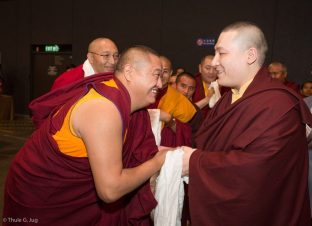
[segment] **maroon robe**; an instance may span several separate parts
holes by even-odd
[[[88,158],[68,156],[60,152],[57,145],[52,136],[61,126],[69,108],[92,87],[100,93],[115,103],[121,114],[123,122],[123,135],[128,127],[129,128],[123,148],[122,158],[124,168],[134,167],[151,158],[156,153],[157,148],[151,128],[147,111],[143,110],[133,113],[130,125],[130,98],[128,93],[119,81],[115,78],[119,90],[102,84],[99,82],[113,78],[113,74],[100,74],[77,82],[71,85],[58,89],[35,100],[31,105],[38,128],[24,146],[15,157],[8,173],[5,189],[4,217],[32,219],[37,219],[41,225],[49,225],[150,225],[149,213],[156,205],[156,201],[152,195],[148,181],[131,193],[126,195],[113,204],[107,204],[100,200],[97,195]],[[147,130],[142,136],[136,136],[131,132],[135,129]],[[52,117],[57,110],[59,110],[57,116]]]
[[[83,64],[80,65],[70,70],[63,73],[55,79],[55,80],[52,86],[51,90],[53,90],[57,88],[65,86],[83,78],[84,78]]]
[[[305,123],[312,125],[311,114],[299,95],[286,88],[279,82],[272,80],[264,70],[260,70],[242,97],[231,105],[231,91],[225,94],[211,111],[200,128],[195,138],[198,149],[191,155],[189,170],[189,197],[192,225],[229,226],[310,226],[310,211],[307,185],[308,177],[308,159],[307,142],[305,132]]]
[[[202,81],[201,75],[200,73],[196,75],[195,76],[196,84],[196,88],[194,93],[193,96],[192,100],[195,102],[197,102],[204,98],[205,96],[205,92],[204,87]]]
[[[176,132],[174,132],[171,128],[166,126],[162,129],[161,134],[161,145],[164,146],[170,147],[185,146],[192,146],[192,129],[189,123],[183,123],[177,119],[176,120]]]
[[[165,125],[161,132],[161,145],[169,147],[175,147],[184,145],[187,146],[192,146],[193,142],[192,141],[192,137],[193,127],[195,128],[199,122],[198,123],[200,117],[201,120],[201,114],[196,113],[192,120],[190,121],[197,121],[193,124],[183,123],[177,119],[176,120],[176,132],[175,132],[170,128]],[[167,93],[168,87],[168,86],[159,91],[157,98],[154,104],[152,104],[147,108],[153,109],[158,108],[159,103],[162,97]],[[196,105],[195,107],[197,111],[198,110]]]
[[[287,81],[285,80],[283,83],[283,84],[293,90],[299,94],[300,94],[300,86],[297,84],[293,82]]]

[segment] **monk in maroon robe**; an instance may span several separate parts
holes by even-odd
[[[53,90],[54,89],[65,86],[72,83],[76,81],[84,78],[85,77],[85,73],[83,70],[83,64],[80,65],[70,70],[65,72],[58,77],[56,79],[53,84],[51,89]]]
[[[196,103],[202,100],[204,100],[204,98],[207,98],[208,95],[211,96],[211,94],[206,95],[205,89],[203,81],[202,74],[200,73],[195,76],[196,83],[196,87],[195,91],[193,95],[193,102]],[[205,106],[201,108],[202,114],[203,119],[204,119],[211,109],[212,107],[209,106],[209,100],[208,100]],[[219,91],[221,95],[222,95],[230,89],[226,87],[219,87],[220,90]],[[202,61],[202,63],[205,63],[207,60],[209,63],[209,57],[213,57],[210,55],[208,55],[208,59],[206,56],[206,60]],[[208,74],[208,75],[212,74],[213,77],[213,73],[210,73],[204,72]],[[212,81],[215,81],[215,79],[212,78]],[[201,107],[199,103],[199,107]],[[208,69],[211,70],[213,69]],[[203,68],[202,70],[204,70]]]
[[[87,58],[83,64],[65,72],[56,78],[53,84],[51,89],[54,90],[54,89],[68,85],[76,81],[95,74],[101,73],[114,72],[116,64],[118,60],[118,56],[119,56],[117,47],[113,41],[107,38],[102,37],[94,39],[89,45],[88,48]]]
[[[193,104],[196,110],[196,113],[190,121],[184,123],[177,119],[176,119],[171,123],[174,125],[168,124],[165,125],[161,132],[161,145],[166,146],[172,147],[183,146],[193,146],[194,142],[193,141],[193,135],[198,128],[201,120],[202,120],[202,115],[200,110],[197,105]],[[185,72],[181,72],[177,77],[175,83],[176,90],[182,94],[192,103],[192,97],[194,93],[196,87],[196,83],[195,79],[191,73]]]
[[[293,90],[299,94],[300,94],[300,86],[294,82],[288,81],[287,79],[288,71],[287,73],[287,68],[285,64],[281,62],[276,62],[276,61],[269,64],[268,68],[267,68],[272,78],[276,79],[282,83],[287,87]]]
[[[187,123],[183,123],[176,119],[174,123],[175,123],[175,131],[174,131],[167,125],[162,129],[161,134],[161,145],[169,147],[174,147],[186,145],[187,146],[192,146],[192,127]]]
[[[192,225],[229,226],[310,226],[310,211],[307,185],[308,177],[308,161],[307,142],[305,132],[305,124],[312,124],[311,114],[303,102],[301,97],[270,77],[266,70],[260,69],[263,63],[267,46],[263,33],[256,25],[246,22],[239,22],[226,27],[222,32],[215,47],[216,54],[212,62],[218,73],[218,81],[221,85],[232,87],[232,91],[226,93],[211,111],[200,128],[195,138],[198,149],[194,151],[189,148],[185,147],[184,175],[189,172],[189,197]],[[187,160],[190,156],[188,170],[187,166]]]
[[[300,93],[300,86],[294,82],[288,81],[286,80],[282,83],[287,87],[288,87],[298,93]]]
[[[161,132],[161,145],[169,147],[174,147],[184,145],[191,145],[191,128],[187,125],[186,125],[178,119],[174,118],[175,114],[171,107],[166,107],[170,101],[170,105],[174,101],[178,101],[175,98],[177,94],[176,90],[171,87],[168,87],[168,82],[170,77],[172,73],[172,65],[170,60],[164,56],[160,56],[161,61],[163,70],[162,79],[162,84],[163,86],[161,90],[159,90],[156,101],[151,105],[147,107],[151,109],[160,108],[160,121],[164,122],[164,126]],[[171,129],[171,126],[174,126],[178,132],[177,133]],[[171,94],[174,95],[174,98],[171,98]],[[187,100],[185,97],[183,101]],[[183,116],[183,113],[181,113],[181,116]],[[178,107],[179,109],[182,107]],[[182,96],[181,94],[178,95]],[[174,94],[171,93],[174,92]]]
[[[150,225],[149,213],[157,205],[150,190],[148,179],[155,170],[159,169],[164,158],[164,154],[154,156],[157,150],[154,138],[151,131],[149,118],[145,110],[134,111],[132,115],[138,114],[143,122],[135,125],[130,123],[130,114],[136,101],[130,101],[134,97],[129,95],[127,83],[119,71],[116,79],[112,74],[96,75],[51,92],[35,100],[30,106],[34,113],[34,118],[38,128],[16,156],[12,164],[6,181],[5,194],[4,217],[19,218],[25,218],[25,222],[30,222],[32,218],[45,225]],[[106,197],[100,194],[101,185],[97,184],[97,174],[92,165],[92,159],[85,157],[73,157],[62,153],[52,136],[59,130],[69,109],[75,103],[92,88],[115,104],[122,119],[122,134],[124,142],[122,149],[122,165],[123,169],[135,170],[138,166],[142,169],[134,174],[140,178],[138,183],[116,201],[111,203],[103,202],[100,197]],[[158,57],[150,50],[143,47],[136,47],[128,50],[125,54],[126,59],[138,58],[138,60],[145,60],[158,76],[147,73],[147,80],[157,82],[151,90],[151,85],[144,84],[146,94],[148,86],[149,91],[144,101],[142,94],[135,96],[146,105],[156,97],[154,90],[160,83],[161,65]],[[138,129],[147,128],[148,133],[136,138],[133,133],[126,133],[134,130],[134,126]],[[104,81],[115,82],[118,88],[101,83]],[[132,183],[138,178],[131,176]],[[124,68],[122,64],[119,68]]]

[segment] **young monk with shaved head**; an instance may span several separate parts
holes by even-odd
[[[224,94],[208,115],[195,136],[197,151],[184,146],[184,173],[189,175],[189,200],[192,225],[229,226],[304,226],[310,225],[310,212],[307,182],[308,178],[308,156],[306,134],[306,124],[312,125],[312,116],[301,97],[276,80],[271,78],[266,69],[262,68],[267,48],[265,37],[260,28],[250,22],[239,22],[228,26],[221,33],[215,46],[215,56],[211,64],[216,68],[219,85],[232,88]]]

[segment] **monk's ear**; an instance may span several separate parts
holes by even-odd
[[[91,53],[87,53],[87,58],[90,63],[93,64],[93,55]]]
[[[128,64],[124,65],[123,69],[124,73],[123,73],[124,75],[124,79],[125,77],[126,81],[130,82],[132,77],[133,71],[134,69],[131,64]]]
[[[258,53],[256,48],[252,47],[253,48],[249,48],[247,51],[247,63],[251,65],[252,64],[256,61],[258,57]]]

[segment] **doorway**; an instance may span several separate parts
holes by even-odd
[[[61,45],[55,44],[53,45],[32,45],[32,71],[30,81],[31,79],[31,83],[30,91],[31,95],[30,99],[32,100],[50,91],[52,85],[55,79],[61,74],[66,71],[67,67],[72,64],[72,45]]]

